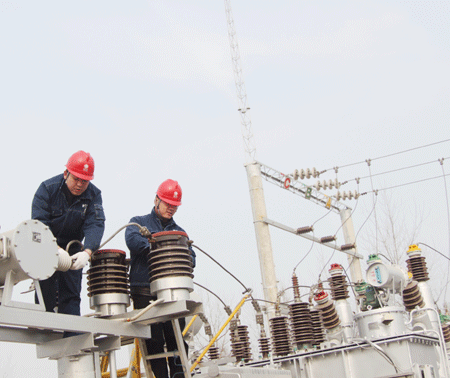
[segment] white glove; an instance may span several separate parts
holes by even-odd
[[[77,253],[72,256],[72,266],[69,268],[72,270],[78,270],[84,268],[87,264],[90,258],[90,256],[86,251],[82,251]]]

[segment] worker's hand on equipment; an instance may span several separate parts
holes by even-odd
[[[70,269],[73,270],[78,270],[84,268],[87,264],[90,258],[90,256],[87,252],[83,251],[77,253],[72,256],[72,265]]]

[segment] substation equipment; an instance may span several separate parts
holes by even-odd
[[[115,352],[123,345],[131,344],[135,338],[151,338],[150,323],[170,321],[175,325],[179,356],[185,368],[185,377],[190,377],[189,364],[183,345],[182,336],[177,319],[202,312],[202,304],[190,299],[193,283],[192,265],[187,244],[187,235],[176,232],[170,232],[150,238],[156,247],[149,255],[150,267],[158,273],[151,284],[157,300],[144,309],[127,311],[130,304],[130,295],[126,255],[124,251],[112,249],[98,250],[93,253],[88,274],[88,292],[90,307],[93,313],[82,316],[45,312],[39,281],[50,277],[57,271],[67,271],[71,265],[71,259],[67,252],[59,248],[53,235],[49,228],[37,220],[28,220],[21,223],[14,229],[0,235],[0,341],[36,344],[37,358],[46,358],[57,360],[58,378],[101,378],[100,356],[109,355],[111,377],[117,377]],[[29,303],[15,300],[14,287],[17,283],[29,279],[33,280],[36,291],[37,303]],[[74,336],[63,338],[63,332],[78,333]]]

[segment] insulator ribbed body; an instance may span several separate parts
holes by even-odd
[[[191,254],[189,247],[187,234],[180,231],[164,231],[152,235],[152,247],[148,255],[148,259],[150,282],[167,277],[178,277],[183,276],[193,278],[193,266]]]
[[[208,355],[210,360],[215,360],[219,359],[219,354],[220,356],[219,349],[219,348],[215,346],[211,346],[208,351]]]
[[[313,346],[317,346],[321,343],[325,341],[325,331],[323,323],[322,316],[319,310],[315,309],[310,310],[313,328],[313,335],[314,337]]]
[[[424,256],[412,256],[406,261],[407,265],[408,271],[412,273],[413,277],[414,280],[420,282],[424,281],[428,281],[429,279],[426,263],[425,258]]]
[[[128,270],[126,262],[126,253],[121,250],[110,249],[106,250],[97,250],[92,255],[90,268],[87,272],[88,297],[91,297],[100,294],[107,294],[116,293],[129,295],[129,287]]]
[[[403,300],[405,308],[409,311],[411,311],[417,307],[417,306],[422,307],[424,307],[424,303],[417,281],[411,281],[406,287],[403,291]]]
[[[314,338],[313,333],[313,328],[311,316],[309,308],[309,304],[304,302],[300,302],[298,303],[294,303],[289,306],[289,313],[292,336],[292,340],[293,344],[299,348],[303,345],[312,343]]]
[[[277,356],[282,356],[287,355],[291,352],[290,343],[289,331],[288,320],[286,316],[278,316],[270,319],[270,325],[272,337],[272,345],[273,353]]]
[[[340,324],[340,320],[333,302],[327,297],[317,302],[320,303],[315,308],[321,312],[323,322],[325,329],[331,329],[336,327]]]
[[[447,343],[450,342],[450,324],[442,324],[442,330],[445,342]]]
[[[263,359],[267,359],[269,356],[271,350],[270,349],[270,343],[269,338],[265,337],[267,338],[261,338],[257,341],[259,341],[259,351],[263,358]]]
[[[244,325],[239,325],[235,331],[231,339],[231,344],[232,354],[236,359],[237,362],[243,361],[248,363],[252,358],[250,343],[248,333],[248,326]]]
[[[340,300],[349,298],[348,284],[344,275],[334,275],[336,276],[331,276],[328,280],[330,284],[331,290],[331,295],[333,300]]]

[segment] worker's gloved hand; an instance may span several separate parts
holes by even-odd
[[[72,270],[78,270],[84,268],[87,264],[90,258],[90,256],[86,251],[82,251],[77,253],[72,256],[72,266],[69,268]]]

